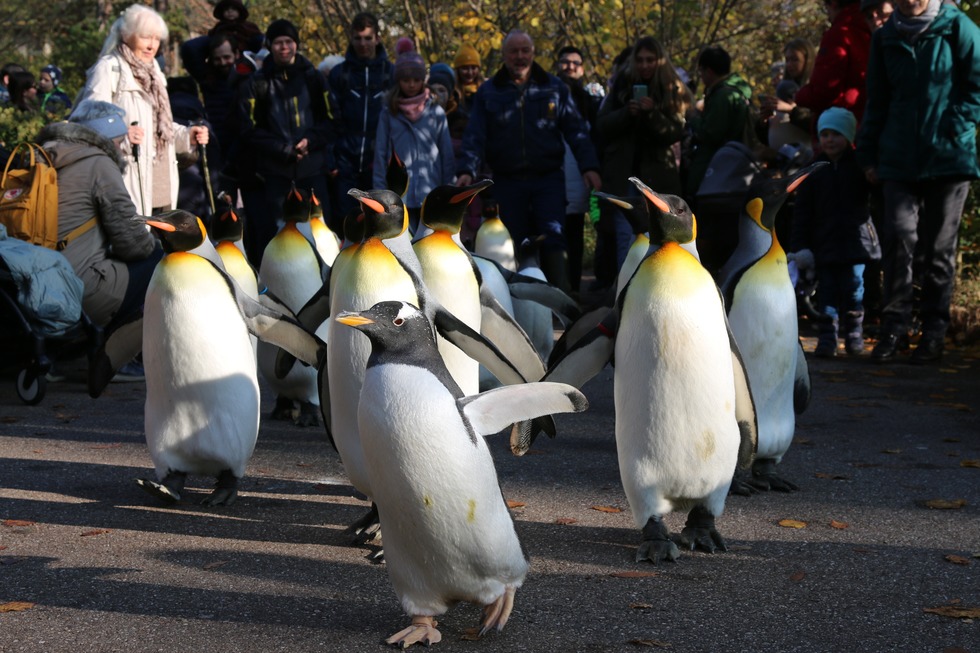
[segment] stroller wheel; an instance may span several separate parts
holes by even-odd
[[[27,405],[35,405],[41,402],[45,395],[47,382],[43,375],[35,375],[30,384],[26,383],[28,375],[28,371],[26,367],[18,373],[16,381],[16,391],[20,399]]]

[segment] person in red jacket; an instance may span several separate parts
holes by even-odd
[[[833,105],[852,111],[860,124],[866,101],[866,74],[870,52],[871,30],[861,10],[859,0],[825,0],[825,6],[831,25],[822,36],[812,73],[808,81],[795,95],[795,104],[811,110],[813,116],[818,116]],[[817,144],[816,132],[813,129],[814,143]]]

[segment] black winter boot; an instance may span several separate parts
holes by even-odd
[[[819,358],[830,358],[835,357],[837,352],[838,328],[838,318],[824,315],[818,325],[818,341],[814,351],[814,355]]]
[[[863,311],[850,311],[844,314],[843,326],[844,330],[845,350],[849,356],[860,356],[864,354],[863,319],[864,315]]]

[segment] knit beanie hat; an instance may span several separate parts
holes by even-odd
[[[838,107],[831,107],[822,113],[818,121],[818,134],[825,129],[830,129],[836,131],[844,136],[849,142],[853,144],[856,135],[857,121],[853,113],[848,110]]]
[[[52,81],[54,87],[58,87],[62,76],[62,70],[57,66],[53,64],[49,64],[41,69],[40,73],[48,73]]]
[[[394,77],[395,81],[400,81],[406,79],[420,79],[424,80],[426,77],[426,66],[424,60],[417,52],[411,51],[399,55],[394,66]]]
[[[265,36],[266,40],[269,45],[278,37],[286,36],[292,39],[298,46],[300,43],[299,34],[295,25],[286,19],[279,19],[272,22],[267,29]]]
[[[454,68],[459,68],[465,66],[469,66],[473,65],[477,66],[481,66],[481,62],[479,54],[473,46],[467,43],[461,45],[454,61]]]
[[[240,0],[220,0],[215,6],[213,12],[213,17],[219,21],[223,20],[223,14],[227,8],[233,8],[237,10],[239,15],[237,20],[242,21],[247,20],[249,13],[247,9]]]
[[[437,63],[430,66],[429,79],[429,84],[440,84],[450,91],[455,87],[455,74],[451,67],[444,63]]]
[[[403,36],[396,41],[395,48],[395,53],[396,57],[404,53],[415,51],[415,47],[413,41],[408,37]]]
[[[111,139],[125,135],[128,131],[125,112],[119,107],[108,102],[93,100],[84,100],[77,105],[67,121],[74,123],[78,123],[95,131],[106,138]]]

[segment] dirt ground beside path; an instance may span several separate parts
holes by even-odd
[[[633,562],[639,537],[620,486],[613,433],[612,375],[609,367],[584,388],[592,406],[584,415],[560,416],[558,438],[539,440],[524,459],[509,455],[505,436],[490,439],[501,483],[532,566],[506,629],[472,642],[465,637],[481,616],[475,606],[459,605],[440,618],[441,650],[474,653],[663,650],[683,652],[736,651],[966,651],[980,653],[980,619],[955,617],[980,611],[980,356],[954,349],[940,367],[874,366],[866,360],[811,361],[814,397],[779,472],[801,485],[801,492],[730,498],[717,526],[731,548],[726,554],[684,553],[679,562],[656,567]],[[80,369],[73,369],[67,382],[52,384],[43,403],[33,408],[18,403],[9,374],[0,379],[0,647],[4,653],[199,651],[208,653],[382,651],[381,640],[407,624],[382,566],[365,559],[369,549],[348,546],[344,527],[364,512],[321,430],[264,421],[239,501],[230,508],[203,508],[194,503],[209,491],[211,480],[192,476],[185,504],[164,508],[138,488],[133,479],[153,473],[142,435],[143,384],[114,385],[96,402],[86,396]],[[679,531],[685,516],[671,515],[667,525]],[[267,394],[263,414],[272,408]]]

